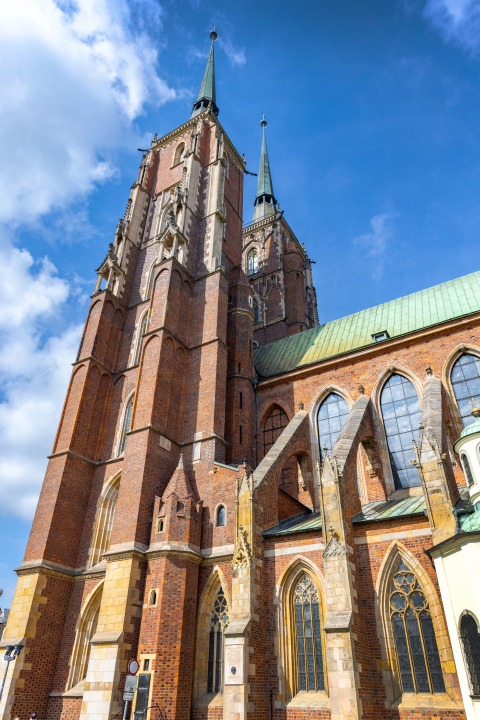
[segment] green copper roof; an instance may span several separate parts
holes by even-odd
[[[480,505],[477,505],[474,513],[468,516],[466,520],[461,524],[461,530],[464,532],[474,532],[480,530]]]
[[[208,59],[200,89],[198,95],[197,100],[194,104],[191,117],[193,117],[201,112],[211,100],[215,114],[218,114],[218,109],[216,105],[215,75],[214,58],[214,42],[217,36],[217,32],[213,31],[210,34],[212,41]]]
[[[304,513],[286,519],[282,521],[277,525],[263,532],[263,536],[267,537],[287,535],[297,533],[302,533],[316,530],[321,531],[322,526],[320,513]]]
[[[480,271],[471,274],[345,317],[260,347],[255,350],[254,359],[255,368],[261,377],[268,377],[286,372],[325,359],[375,344],[371,334],[386,330],[391,339],[459,317],[480,311]]]
[[[477,417],[473,423],[464,428],[461,434],[459,439],[454,443],[454,449],[458,442],[462,439],[468,436],[476,433],[480,433],[480,417]]]
[[[426,514],[426,503],[423,495],[401,499],[374,501],[363,506],[361,512],[352,517],[352,523],[356,524],[377,521],[383,521],[396,518],[409,516],[422,515]],[[456,510],[459,516],[472,513],[472,507],[468,492],[464,489],[462,489],[459,500],[456,506]]]
[[[361,523],[375,521],[381,521],[405,516],[422,515],[426,508],[424,497],[423,495],[404,499],[387,501],[374,501],[367,504],[363,507],[361,512],[356,515],[352,518],[352,523]]]
[[[276,202],[274,195],[270,169],[266,142],[265,129],[267,123],[264,118],[261,122],[263,131],[260,162],[256,197],[254,202],[255,208],[253,221],[257,221],[268,215],[274,214],[275,210],[274,206]]]

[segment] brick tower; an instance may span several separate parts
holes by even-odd
[[[148,678],[146,700],[161,703],[167,717],[190,718],[194,620],[202,545],[233,541],[213,518],[220,495],[226,512],[234,516],[235,476],[226,463],[254,462],[253,396],[253,297],[242,268],[242,216],[244,163],[219,122],[215,86],[213,30],[210,52],[200,91],[189,120],[160,139],[156,137],[143,157],[126,209],[104,261],[97,270],[98,278],[22,566],[5,636],[7,644],[23,643],[26,649],[9,672],[0,710],[2,718],[26,717],[35,709],[41,717],[108,718],[119,709],[127,660],[138,655]]]
[[[286,221],[274,194],[265,135],[267,121],[263,117],[261,124],[263,131],[257,191],[255,199],[253,221],[243,228],[243,265],[254,294],[254,339],[256,347],[289,336],[318,325],[317,302],[312,273],[311,261],[308,256],[304,244],[300,244]]]

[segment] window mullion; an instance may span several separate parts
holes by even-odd
[[[425,660],[425,662],[430,689],[430,692],[433,693],[434,692],[430,669],[429,661],[428,656],[426,649],[424,638],[422,623],[421,623],[419,615],[415,613],[420,633],[421,642]]]
[[[415,693],[418,693],[417,684],[416,673],[416,669],[414,664],[413,657],[408,629],[406,621],[406,614],[405,612],[400,616],[402,616],[407,644],[409,656],[411,670]],[[408,603],[407,608],[408,610]],[[403,681],[402,686],[403,688]]]
[[[305,621],[304,608],[304,604],[302,602],[302,612],[303,634],[304,655],[305,659],[305,680],[307,692],[309,689],[308,657],[307,650],[306,632]]]

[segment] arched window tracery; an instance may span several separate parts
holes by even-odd
[[[427,599],[414,574],[406,564],[402,561],[393,577],[393,585],[390,597],[390,617],[393,629],[399,671],[403,692],[426,693],[446,692],[438,649],[432,620]]]
[[[392,470],[396,489],[412,487],[420,485],[420,480],[417,469],[411,464],[414,459],[413,446],[413,440],[418,444],[421,419],[421,409],[419,399],[413,383],[402,375],[394,374],[387,381],[382,391],[380,401]]]
[[[103,554],[109,550],[121,479],[121,475],[117,474],[106,483],[97,503],[97,510],[92,535],[91,545],[89,553],[88,567],[92,567],[101,561]]]
[[[254,306],[254,322],[256,325],[259,321],[259,308],[258,303],[259,302],[255,301]]]
[[[133,409],[134,395],[132,395],[128,401],[124,412],[121,430],[119,446],[119,451],[118,455],[123,455],[125,451],[127,435],[130,429]]]
[[[254,273],[258,272],[258,251],[254,248],[250,250],[247,256],[247,271],[248,275],[254,274]]]
[[[79,618],[71,659],[70,671],[67,683],[67,690],[72,688],[86,678],[91,648],[91,641],[96,632],[99,616],[103,587],[103,582],[100,587],[94,591],[84,608]]]
[[[318,591],[310,577],[304,572],[299,579],[294,589],[293,598],[296,638],[296,644],[298,675],[298,691],[316,691],[325,690],[320,614]]]
[[[472,695],[480,696],[480,637],[478,624],[473,616],[469,613],[465,613],[462,617],[460,623],[460,638],[470,683]]]
[[[215,598],[209,624],[209,642],[208,665],[207,694],[222,692],[222,682],[223,634],[229,620],[227,602],[222,588],[220,588]]]
[[[267,418],[264,425],[263,435],[264,447],[264,455],[266,455],[269,450],[274,444],[288,424],[288,417],[283,409],[278,406],[274,406]]]
[[[332,391],[322,403],[319,409],[317,418],[318,426],[320,457],[322,460],[324,453],[324,447],[327,447],[327,454],[330,454],[341,431],[350,411],[347,402],[338,394]]]
[[[471,415],[472,407],[472,399],[476,404],[480,403],[480,359],[476,356],[466,353],[461,356],[454,364],[451,373],[451,378],[452,386],[464,427],[466,427],[474,422],[475,418]]]

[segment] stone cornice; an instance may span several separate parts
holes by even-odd
[[[480,542],[480,531],[474,531],[472,532],[460,532],[426,550],[426,552],[431,558],[435,559],[451,552],[459,549],[464,545],[471,542],[476,543]]]
[[[92,465],[100,464],[87,458],[69,449],[65,449],[67,450],[60,451],[47,456],[47,459],[53,459],[68,454],[73,456]]]
[[[41,574],[52,577],[60,578],[72,582],[78,582],[104,575],[106,571],[106,565],[102,563],[94,566],[88,569],[83,568],[77,569],[52,562],[46,561],[35,561],[24,563],[14,570],[18,576]]]
[[[146,555],[149,561],[155,559],[168,557],[186,560],[198,564],[202,563],[203,558],[199,551],[198,547],[186,542],[168,541],[153,543],[146,552]]]

